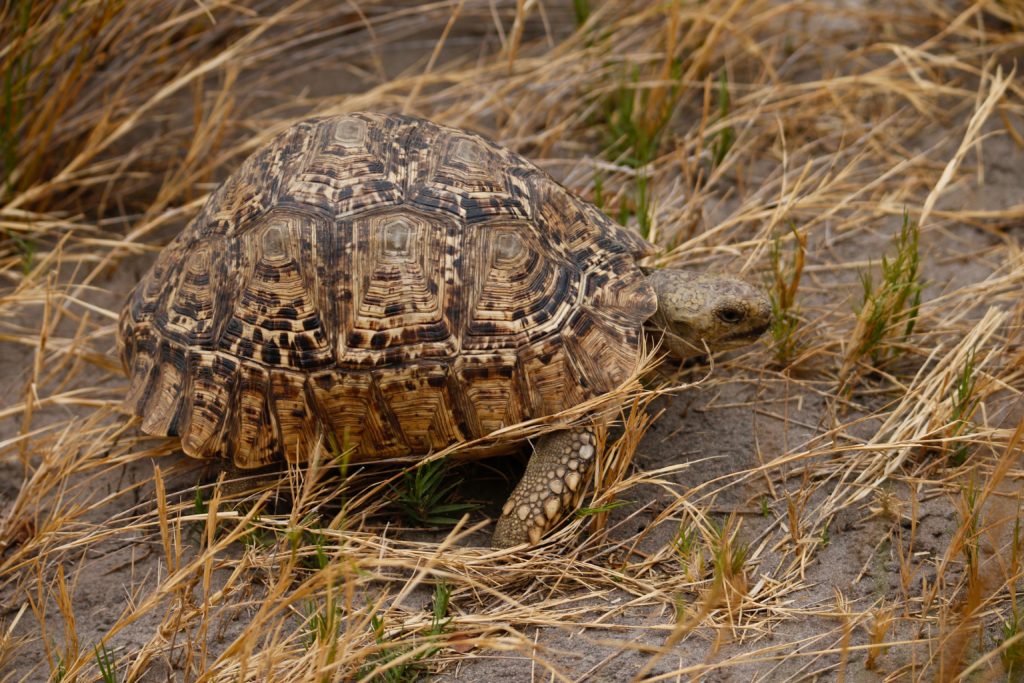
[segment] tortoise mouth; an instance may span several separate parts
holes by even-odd
[[[735,342],[739,343],[752,342],[761,337],[770,327],[770,323],[766,322],[754,328],[737,332],[726,337],[724,341],[731,343]]]

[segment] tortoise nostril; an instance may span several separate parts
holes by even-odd
[[[740,309],[733,307],[726,307],[718,310],[716,313],[720,320],[729,324],[735,324],[744,320],[744,312]]]

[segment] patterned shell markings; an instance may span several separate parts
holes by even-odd
[[[307,120],[287,130],[251,157],[216,191],[193,222],[164,251],[130,296],[120,319],[119,350],[132,380],[125,407],[143,418],[142,430],[153,435],[181,435],[184,452],[196,457],[230,457],[241,467],[257,467],[281,458],[301,459],[326,429],[363,459],[423,454],[521,420],[551,414],[615,387],[636,368],[642,323],[655,311],[655,297],[633,260],[650,246],[572,195],[525,159],[479,136],[410,117],[364,113]]]

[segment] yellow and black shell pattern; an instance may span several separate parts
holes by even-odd
[[[358,113],[307,120],[291,127],[253,155],[215,191],[195,219],[165,249],[129,297],[119,320],[119,352],[131,382],[125,405],[149,435],[177,435],[189,456],[230,458],[240,467],[258,467],[280,459],[303,460],[319,438],[355,446],[356,460],[422,455],[529,418],[549,415],[616,388],[638,365],[643,322],[656,311],[655,295],[634,260],[651,246],[566,190],[526,159],[480,136],[407,116]]]

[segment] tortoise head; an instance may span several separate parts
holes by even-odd
[[[746,345],[754,341],[768,329],[771,321],[771,305],[764,291],[740,279],[669,269],[661,269],[649,272],[648,278],[656,293],[658,304],[656,314],[646,323],[650,332],[663,340],[664,346],[672,356],[680,360],[710,352],[716,352]]]

